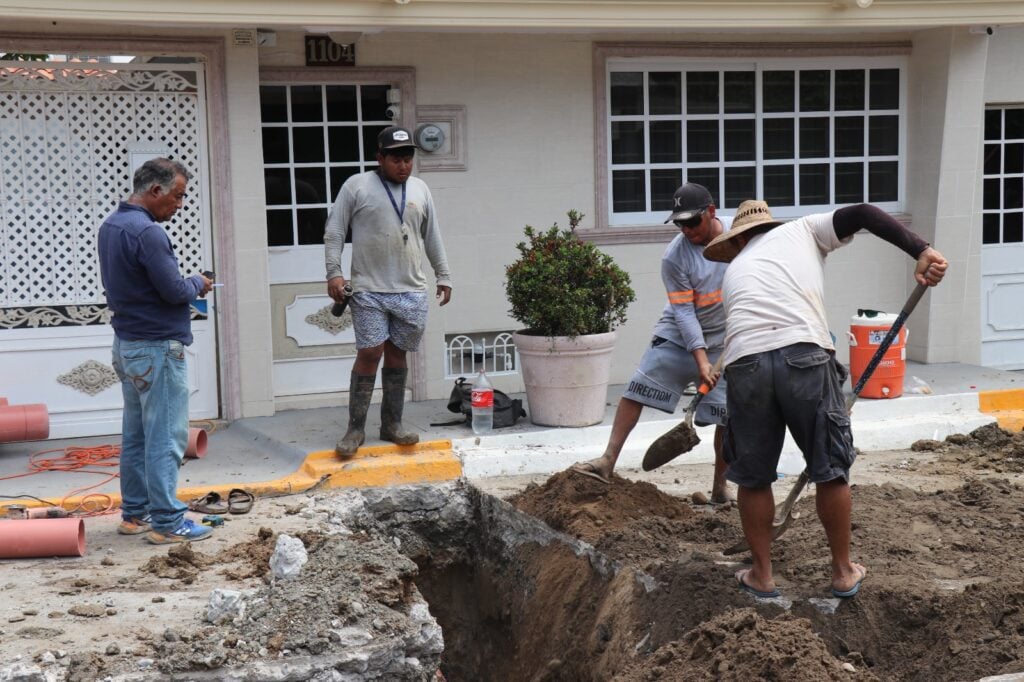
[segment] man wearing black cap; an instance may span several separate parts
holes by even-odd
[[[406,352],[417,351],[426,323],[428,304],[426,293],[427,282],[421,267],[424,253],[435,271],[436,297],[443,307],[451,298],[450,274],[431,193],[423,181],[411,176],[415,147],[409,130],[392,125],[379,133],[376,158],[379,168],[350,177],[340,189],[328,219],[324,237],[328,294],[338,303],[346,299],[345,286],[350,283],[352,290],[350,306],[358,353],[350,377],[348,430],[335,447],[339,457],[350,458],[365,441],[365,424],[378,367],[383,356],[380,439],[403,445],[418,443],[418,434],[403,430],[402,419],[407,371]],[[347,281],[342,272],[342,253],[348,236],[352,245],[351,273]]]
[[[572,470],[608,483],[625,441],[637,422],[645,405],[670,413],[674,411],[686,386],[692,382],[705,383],[715,388],[699,402],[694,421],[699,425],[716,424],[715,443],[716,460],[711,503],[726,503],[732,499],[725,477],[726,465],[721,455],[721,426],[725,418],[725,384],[718,381],[712,364],[723,350],[725,329],[725,315],[721,300],[721,283],[726,268],[703,258],[703,248],[728,227],[716,214],[716,208],[710,192],[702,185],[687,182],[676,191],[673,198],[673,212],[665,222],[672,222],[681,229],[662,255],[661,270],[668,301],[654,330],[653,338],[617,407],[609,440],[603,455],[596,459],[576,464]]]

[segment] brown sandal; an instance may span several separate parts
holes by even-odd
[[[230,501],[224,501],[219,493],[212,491],[204,495],[194,499],[188,503],[189,510],[199,513],[208,514],[223,514],[228,512],[230,507]]]
[[[244,514],[249,512],[253,505],[255,498],[253,494],[245,490],[236,488],[231,490],[228,495],[228,499],[227,510],[232,514]]]

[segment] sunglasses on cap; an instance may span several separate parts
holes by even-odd
[[[673,220],[674,224],[679,228],[686,228],[691,229],[699,226],[708,207],[708,205],[704,205],[696,214],[685,220]]]

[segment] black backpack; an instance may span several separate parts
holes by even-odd
[[[514,425],[519,418],[527,416],[520,399],[513,399],[501,391],[494,389],[493,428],[502,428]],[[472,383],[463,377],[459,377],[455,382],[447,407],[450,412],[464,414],[464,420],[431,424],[438,425],[471,424],[472,418]]]

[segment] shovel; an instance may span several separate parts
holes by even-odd
[[[920,300],[927,289],[926,285],[918,284],[908,298],[896,319],[867,365],[846,403],[847,412],[850,412],[859,395],[900,331],[905,322]],[[781,536],[798,515],[793,513],[794,506],[809,480],[806,468],[799,476],[780,508],[772,526],[772,536],[773,540]],[[727,556],[747,551],[749,547],[745,539],[722,551]]]
[[[651,471],[663,465],[682,454],[690,451],[701,442],[693,426],[693,421],[696,408],[705,395],[712,390],[706,383],[702,383],[693,399],[685,410],[685,419],[678,425],[655,440],[647,450],[642,463],[643,471]],[[723,353],[718,358],[712,368],[715,373],[721,372]]]

